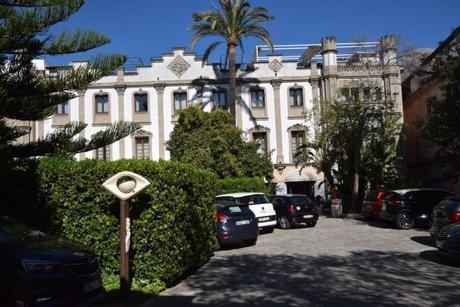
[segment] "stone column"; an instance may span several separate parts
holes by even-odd
[[[381,37],[379,41],[381,50],[381,55],[380,59],[383,70],[384,92],[385,98],[393,103],[394,103],[394,110],[402,115],[403,115],[402,98],[402,93],[400,75],[399,68],[397,64],[396,57],[396,37],[393,35],[386,35]],[[400,121],[403,122],[403,118],[401,117]]]
[[[336,93],[337,82],[336,81],[338,76],[337,69],[337,62],[336,37],[326,37],[321,40],[322,47],[323,69],[322,74],[323,74],[325,93],[325,99],[332,99],[335,97]]]
[[[160,83],[162,84],[155,84],[154,86],[156,90],[157,94],[158,106],[157,113],[158,111],[158,140],[159,152],[159,156],[160,160],[165,158],[165,147],[164,114],[164,94],[165,84]]]
[[[276,138],[276,164],[280,164],[284,163],[283,148],[282,136],[281,117],[280,94],[280,89],[281,81],[277,79],[275,79],[271,81],[271,82],[274,92],[275,115]]]
[[[121,121],[126,121],[124,103],[124,96],[126,88],[126,86],[116,84],[115,88],[117,92],[118,100],[118,120]],[[118,141],[119,145],[119,158],[121,159],[125,158],[125,138],[123,138]]]
[[[85,92],[84,90],[80,90],[79,92],[78,90],[78,121],[81,122],[85,122]],[[83,153],[79,153],[79,160],[84,160],[85,158],[85,154]],[[82,130],[79,135],[81,138],[85,138],[85,130]]]
[[[321,119],[320,115],[321,113],[320,98],[318,95],[319,86],[319,82],[320,78],[317,69],[317,63],[315,62],[311,62],[311,68],[310,83],[312,88],[312,92],[313,114],[314,127],[315,135],[315,139],[319,132],[319,124]]]
[[[241,84],[237,84],[236,91],[236,125],[239,129],[243,129],[243,120],[242,122],[243,114],[243,108],[241,104],[242,103],[241,90]]]

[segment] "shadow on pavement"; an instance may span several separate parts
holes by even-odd
[[[182,284],[166,293],[173,296],[163,296],[152,299],[142,306],[367,306],[371,305],[384,306],[424,306],[429,305],[448,306],[460,303],[460,291],[458,287],[460,272],[433,260],[433,251],[422,252],[420,256],[408,253],[372,251],[364,250],[345,256],[268,255],[247,255],[219,257],[219,252],[213,260]]]
[[[458,257],[453,256],[434,250],[428,250],[420,253],[420,257],[421,257],[426,260],[445,266],[448,266],[458,268],[460,267],[460,258]]]
[[[435,241],[433,237],[429,236],[414,236],[410,238],[413,241],[423,245],[431,247],[435,247]]]

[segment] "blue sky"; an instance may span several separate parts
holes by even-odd
[[[276,19],[266,25],[275,44],[287,44],[318,43],[322,37],[329,35],[337,37],[337,42],[351,42],[356,37],[365,37],[372,41],[385,34],[398,34],[413,46],[435,48],[441,40],[448,36],[454,27],[460,26],[460,0],[384,0],[380,1],[350,0],[345,1],[333,0],[326,1],[322,0],[313,1],[303,0],[252,0],[252,5],[264,5]],[[88,59],[92,54],[112,52],[122,53],[130,57],[140,57],[146,65],[151,57],[159,57],[162,53],[170,51],[171,47],[182,46],[189,48],[192,33],[188,28],[191,22],[191,12],[208,10],[211,3],[218,0],[88,0],[86,5],[67,21],[52,28],[52,32],[66,27],[71,29],[77,27],[94,30],[110,37],[113,42],[94,51],[67,56],[55,57],[48,59],[49,64],[66,64],[72,60]],[[260,42],[249,38],[245,43],[244,61],[249,62],[253,54],[254,46]],[[209,41],[204,40],[196,46],[195,51],[201,55]],[[217,62],[224,51],[217,50],[210,59]]]

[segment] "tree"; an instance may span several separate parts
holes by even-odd
[[[374,83],[368,80],[354,81],[352,87],[354,93],[344,94],[334,101],[321,101],[322,116],[320,125],[322,129],[314,142],[306,145],[298,151],[299,163],[305,166],[312,166],[323,172],[330,185],[334,186],[333,174],[342,186],[342,195],[351,195],[351,212],[358,212],[358,198],[364,186],[368,185],[374,187],[381,185],[390,185],[398,179],[396,164],[398,158],[397,149],[397,144],[401,129],[400,114],[394,112],[392,102],[382,98]]]
[[[191,44],[193,48],[198,41],[206,37],[216,36],[221,38],[226,44],[226,57],[229,63],[228,67],[229,71],[229,106],[235,124],[236,106],[236,56],[237,46],[243,50],[243,39],[246,37],[255,37],[261,40],[273,49],[273,45],[268,30],[260,24],[274,19],[268,15],[268,11],[263,7],[251,7],[248,0],[219,0],[220,7],[213,5],[213,11],[194,13],[192,16],[193,21],[190,28],[195,32],[192,38]],[[206,61],[213,50],[223,42],[216,41],[210,44],[204,52],[204,62]]]
[[[51,26],[66,20],[84,5],[85,0],[1,0],[0,5],[0,82],[0,162],[4,167],[17,163],[18,159],[58,153],[72,154],[90,150],[110,144],[128,135],[138,129],[138,125],[125,122],[114,123],[107,130],[99,132],[90,141],[77,136],[87,126],[83,123],[73,122],[40,140],[24,144],[15,144],[14,140],[30,132],[26,130],[22,130],[14,125],[14,121],[33,121],[42,120],[54,114],[57,105],[75,97],[77,91],[84,90],[91,83],[112,72],[124,64],[125,56],[117,54],[98,55],[91,59],[88,66],[72,69],[60,70],[57,75],[52,77],[38,73],[33,63],[34,59],[42,57],[76,53],[96,48],[109,43],[110,39],[93,31],[78,29],[74,31],[65,30],[57,34],[50,34]]]
[[[269,180],[272,176],[272,167],[269,158],[264,156],[260,156],[257,152],[260,145],[254,142],[245,142],[242,137],[242,131],[233,125],[231,115],[226,111],[219,109],[209,112],[202,111],[198,106],[192,106],[191,108],[181,111],[178,123],[175,127],[167,144],[167,149],[171,154],[171,159],[196,165],[208,170],[215,172],[220,178],[239,177],[260,177],[264,176]]]
[[[455,179],[460,178],[460,70],[460,26],[453,31],[450,37],[451,39],[442,50],[439,55],[434,58],[432,62],[430,71],[426,71],[427,81],[433,81],[437,83],[444,94],[440,97],[433,97],[428,102],[429,115],[425,120],[421,122],[424,136],[438,146],[435,157],[440,164],[445,167],[448,175]]]

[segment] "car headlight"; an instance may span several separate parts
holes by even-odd
[[[50,261],[36,260],[23,260],[22,263],[23,267],[26,272],[37,273],[46,273],[54,271],[58,268],[60,264],[57,262]]]

